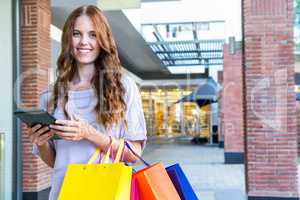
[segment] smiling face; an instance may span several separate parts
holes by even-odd
[[[74,30],[72,34],[72,46],[75,58],[75,59],[79,65],[84,65],[94,63],[100,52],[100,47],[97,41],[96,34],[94,28],[93,23],[89,17],[85,15],[80,15],[76,20],[74,26]]]

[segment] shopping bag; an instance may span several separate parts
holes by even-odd
[[[180,200],[180,198],[175,188],[164,167],[162,163],[159,162],[139,171],[133,174],[133,176],[137,179],[140,198],[143,200]]]
[[[140,197],[141,200],[180,200],[180,198],[177,192],[162,163],[159,162],[153,165],[150,165],[131,149],[130,145],[126,142],[125,143],[126,147],[146,165],[149,166],[133,174],[133,178],[137,180],[138,185],[138,189]]]
[[[87,164],[69,164],[66,173],[61,189],[58,200],[86,200],[84,199],[93,200],[99,199],[108,200],[130,200],[131,181],[132,173],[132,167],[124,165],[125,164],[119,162],[121,157],[122,151],[124,146],[124,142],[121,142],[116,155],[115,159],[113,163],[109,163],[110,150],[111,150],[113,143],[112,142],[107,152],[99,164],[92,164],[96,159],[100,153],[100,149],[97,149]]]
[[[135,177],[132,177],[131,184],[131,193],[130,200],[140,200],[138,188],[137,181]]]
[[[181,200],[198,200],[198,199],[191,185],[188,180],[179,164],[177,164],[179,163],[175,164],[166,168],[166,170],[174,185],[177,191],[180,196]]]

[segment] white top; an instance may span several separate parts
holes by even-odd
[[[146,139],[146,127],[144,115],[143,113],[141,99],[138,88],[133,80],[127,76],[123,74],[122,83],[125,89],[125,93],[124,100],[127,106],[125,114],[128,125],[128,130],[125,129],[124,123],[115,124],[110,130],[105,129],[102,124],[97,123],[94,108],[97,102],[95,90],[94,89],[90,89],[78,91],[68,91],[69,98],[66,107],[67,112],[75,114],[86,121],[100,132],[118,138],[122,138],[133,141],[140,140],[144,140],[143,147],[144,147]],[[86,163],[95,151],[96,147],[93,144],[86,140],[76,141],[68,141],[62,139],[58,140],[51,140],[50,143],[53,147],[56,153],[55,162],[51,183],[51,190],[49,200],[56,200],[58,196],[63,179],[65,174],[66,168],[68,164],[81,163],[81,164]],[[40,107],[46,110],[51,94],[48,89],[40,95]],[[54,113],[54,117],[57,119],[65,119],[65,117],[62,108],[58,106]],[[33,149],[33,153],[38,155],[38,149],[34,144]]]

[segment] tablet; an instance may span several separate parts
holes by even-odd
[[[30,127],[32,127],[37,124],[41,124],[43,126],[47,126],[51,124],[54,124],[56,119],[46,111],[44,110],[18,110],[14,112],[15,116],[17,117],[25,123]]]
[[[29,127],[32,127],[37,124],[41,124],[43,126],[47,126],[51,124],[54,124],[56,120],[53,116],[46,111],[44,110],[18,110],[14,112],[15,116],[19,118],[22,122],[26,123]],[[56,135],[52,138],[54,139],[58,139],[60,138]]]

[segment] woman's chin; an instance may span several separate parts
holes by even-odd
[[[77,60],[77,63],[80,65],[88,65],[94,63],[94,60],[88,59],[84,60]]]

